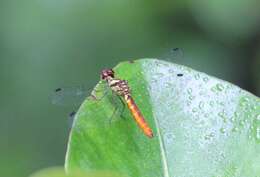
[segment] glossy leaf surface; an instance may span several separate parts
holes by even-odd
[[[136,125],[129,111],[125,109],[118,97],[113,95],[111,91],[106,92],[107,88],[104,82],[100,82],[96,87],[97,92],[93,94],[98,98],[89,97],[84,101],[76,115],[70,137],[65,165],[67,171],[73,171],[73,169],[94,170],[104,170],[115,171],[130,177],[185,177],[189,176],[200,177],[240,177],[249,176],[255,177],[260,174],[260,99],[232,84],[186,67],[154,59],[143,59],[132,62],[123,62],[114,68],[117,77],[128,81],[131,88],[133,97],[143,114],[154,131],[155,137],[151,139],[147,138]]]

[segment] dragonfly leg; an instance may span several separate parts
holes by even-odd
[[[109,119],[109,124],[111,124],[114,116],[115,116],[116,113],[118,109],[119,108],[115,107],[112,114]]]
[[[114,107],[114,110],[112,114],[109,119],[109,123],[111,124],[114,116],[118,109],[117,104],[116,106],[116,102],[114,98],[115,98],[116,94],[112,91],[112,99],[111,100]]]
[[[125,119],[124,115],[123,117],[123,113],[125,110],[125,106],[126,106],[124,102],[121,97],[117,95],[117,96],[122,104],[123,107],[122,108],[120,112],[120,117],[124,118]]]
[[[119,116],[125,119],[125,116],[124,118],[123,113],[125,109],[125,104],[120,96],[119,96],[114,92],[112,90],[112,103],[115,107],[113,112],[109,119],[109,123],[111,123],[114,117],[118,112],[119,114]],[[116,103],[115,97],[116,98],[117,96],[120,101],[122,105],[122,107],[123,108],[119,109]]]
[[[91,93],[91,97],[95,100],[100,101],[106,96],[109,90],[109,89],[106,85],[105,90],[103,94],[100,98],[97,98],[97,97],[94,92],[99,92],[104,90],[102,89],[99,90],[95,88],[94,89]]]

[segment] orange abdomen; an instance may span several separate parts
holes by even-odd
[[[133,97],[128,96],[128,98],[126,100],[127,105],[132,114],[132,115],[139,127],[143,130],[144,134],[150,138],[154,137],[153,136],[153,134],[152,130],[147,123],[144,118],[136,104],[132,98]]]

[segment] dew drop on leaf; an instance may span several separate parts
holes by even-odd
[[[191,105],[191,101],[187,101],[187,106],[190,106]]]
[[[208,134],[203,137],[207,140],[213,139],[212,138],[214,137],[214,133],[212,132]]]
[[[173,84],[169,82],[166,82],[165,85],[166,88],[173,88]]]
[[[173,69],[169,69],[168,71],[170,74],[174,73],[174,70]]]
[[[242,120],[238,123],[242,126],[246,125],[245,124],[245,122],[246,121]]]
[[[214,105],[214,101],[210,101],[210,106],[213,107]]]
[[[187,89],[188,94],[191,94],[192,92],[192,88],[188,88],[188,91]]]
[[[256,130],[256,139],[259,140],[260,140],[260,127],[257,127]]]
[[[207,113],[203,116],[208,117],[209,117],[209,114]]]
[[[206,84],[207,83],[209,79],[207,78],[209,77],[204,77],[203,80]]]
[[[195,78],[196,80],[200,79],[200,74],[198,72],[196,75],[195,73]]]
[[[200,101],[199,106],[199,107],[201,110],[204,106],[204,102]]]
[[[196,97],[193,96],[189,96],[189,100],[192,100]]]
[[[233,127],[232,130],[232,132],[238,132],[239,129],[237,127]]]
[[[256,116],[256,118],[259,122],[260,121],[260,114]]]
[[[220,127],[220,132],[224,134],[226,131],[226,130],[223,126],[221,129]]]
[[[198,111],[197,108],[193,108],[192,111],[194,113],[196,113]]]
[[[160,78],[165,76],[164,75],[163,73],[162,73],[155,73],[156,76]]]
[[[239,113],[237,112],[234,113],[234,114],[237,119],[239,117]]]
[[[221,84],[219,82],[216,86],[216,88],[218,91],[222,91],[224,88],[225,87]]]
[[[213,86],[212,88],[211,86],[211,91],[215,93],[216,91],[217,93],[217,90],[215,86]]]
[[[246,97],[245,97],[241,99],[240,105],[243,106],[247,106],[249,99]]]

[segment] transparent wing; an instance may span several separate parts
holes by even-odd
[[[120,96],[113,95],[108,96],[109,100],[114,107],[115,108],[112,108],[109,114],[110,114],[107,118],[107,120],[104,125],[106,126],[110,126],[115,122],[126,119],[124,115],[125,109],[126,108],[124,102],[121,101],[119,97]],[[68,114],[67,117],[67,126],[69,132],[72,129],[74,120],[75,120],[75,116],[77,112],[78,106],[77,109],[76,109]],[[96,128],[92,125],[88,126],[87,124],[88,128]],[[99,98],[97,99],[102,99],[103,97],[103,96]],[[59,87],[58,90],[59,91],[61,91]],[[86,114],[88,113],[84,113],[82,114]],[[62,105],[64,105],[63,103]],[[67,91],[67,88],[66,89]]]
[[[70,130],[72,128],[75,116],[76,112],[77,111],[72,111],[68,116],[68,129]]]
[[[72,87],[60,87],[54,90],[51,95],[51,100],[52,104],[63,106],[77,106],[81,104],[87,96],[89,96],[93,88],[91,88],[84,86],[76,86]]]
[[[158,58],[169,62],[177,62],[178,60],[182,60],[184,57],[184,50],[181,48],[172,48],[169,52],[165,52],[167,53],[165,54],[161,57]]]

